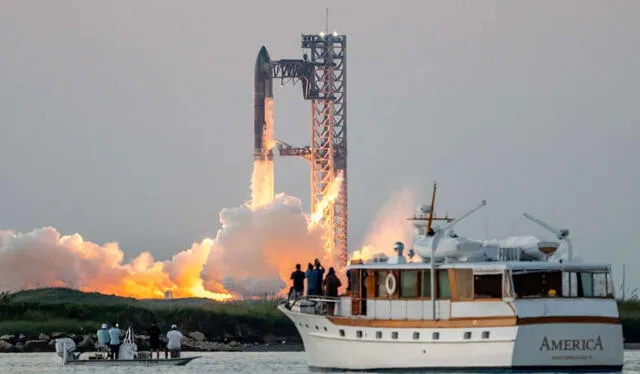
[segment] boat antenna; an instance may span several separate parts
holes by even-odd
[[[428,221],[427,228],[427,236],[432,236],[432,225],[435,207],[435,200],[437,187],[437,183],[435,182],[434,181],[433,188],[431,204]]]
[[[568,229],[558,229],[545,222],[538,218],[534,217],[527,213],[523,213],[523,216],[542,227],[556,235],[557,239],[566,242],[567,246],[567,262],[570,262],[572,258],[572,244],[569,238],[569,233],[570,233]]]

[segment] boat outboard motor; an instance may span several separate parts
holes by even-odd
[[[68,358],[73,358],[73,353],[76,349],[76,345],[72,338],[60,338],[56,340],[55,346],[57,355],[61,358],[65,360],[65,351]]]

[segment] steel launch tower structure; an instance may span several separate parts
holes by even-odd
[[[337,178],[343,178],[337,199],[331,204],[325,205],[323,213],[323,223],[327,229],[327,235],[324,246],[334,255],[334,263],[343,267],[346,263],[348,254],[347,241],[348,219],[347,147],[346,56],[347,36],[336,33],[302,34],[301,46],[304,51],[303,59],[284,59],[271,61],[271,79],[281,79],[282,85],[286,82],[301,83],[303,97],[311,102],[311,146],[295,147],[283,142],[278,142],[278,149],[281,156],[296,156],[304,158],[310,162],[311,182],[311,209],[315,212],[329,193]],[[266,54],[266,50],[260,54]]]

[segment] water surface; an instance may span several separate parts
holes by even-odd
[[[102,374],[109,373],[122,374],[126,373],[145,374],[180,373],[188,374],[195,373],[263,374],[270,373],[309,373],[304,352],[215,352],[201,353],[185,352],[184,356],[200,355],[204,356],[183,367],[112,367],[63,367],[55,353],[0,354],[0,374],[40,373],[47,374],[78,373],[98,373]],[[640,351],[626,351],[624,373],[633,374],[640,374]]]

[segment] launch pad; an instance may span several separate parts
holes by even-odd
[[[255,143],[254,160],[264,162],[273,162],[273,146],[270,142],[276,142],[280,156],[295,156],[304,158],[310,163],[311,181],[311,211],[322,209],[322,222],[327,231],[327,235],[324,239],[325,250],[333,255],[333,262],[339,266],[345,266],[347,259],[348,196],[347,179],[347,116],[346,93],[346,35],[325,32],[317,34],[302,34],[301,39],[301,46],[305,52],[301,59],[289,59],[271,60],[264,45],[260,50],[255,65],[254,96]],[[273,134],[273,124],[267,117],[265,108],[273,98],[273,79],[280,79],[282,84],[289,83],[301,83],[303,99],[311,101],[311,146],[294,147],[284,142],[271,139],[268,134]],[[328,204],[322,204],[329,196],[338,178],[342,179],[337,198]]]

